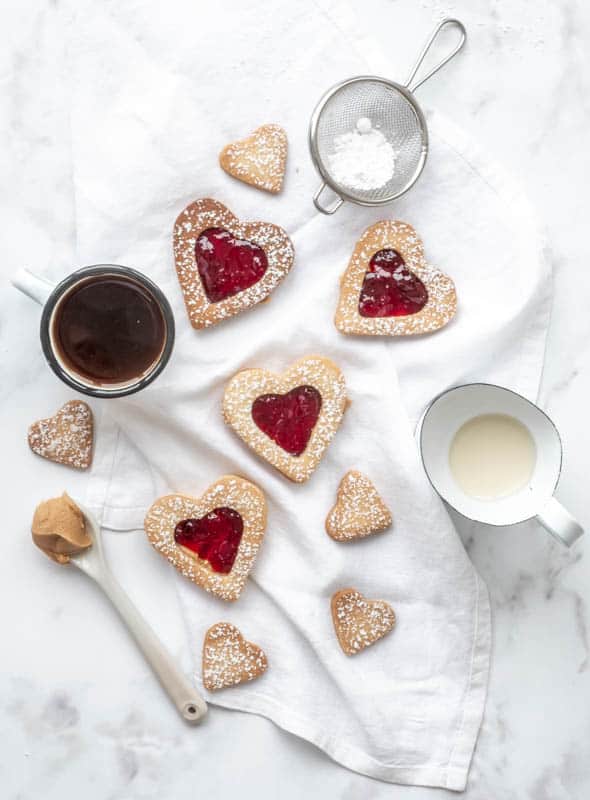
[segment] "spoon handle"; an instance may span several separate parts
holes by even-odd
[[[197,722],[206,714],[207,708],[206,702],[177,666],[154,632],[113,576],[109,574],[103,574],[97,581],[122,618],[158,679],[183,718],[190,722]]]

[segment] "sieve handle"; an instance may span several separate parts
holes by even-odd
[[[445,65],[461,50],[465,43],[467,35],[465,27],[459,20],[452,18],[446,18],[435,29],[430,36],[418,58],[404,86],[412,93],[436,73]],[[432,46],[442,30],[448,26],[456,27],[460,33],[460,39],[452,51],[442,60],[437,64],[423,77],[413,84],[412,83]]]
[[[327,186],[326,182],[323,182],[313,196],[313,201],[317,210],[324,214],[329,215],[333,214],[340,208],[344,201],[343,198],[338,195],[336,200],[329,206],[323,206],[320,201],[321,196]]]

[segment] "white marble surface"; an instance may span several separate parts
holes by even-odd
[[[39,72],[39,54],[61,46],[54,1],[20,0],[2,7],[0,149],[2,214],[0,312],[3,550],[0,616],[4,643],[0,665],[0,785],[2,798],[25,800],[83,797],[87,800],[152,798],[233,797],[288,798],[408,798],[431,800],[444,791],[390,786],[345,771],[309,745],[291,737],[261,718],[215,709],[199,732],[183,728],[103,599],[75,572],[64,574],[31,550],[27,532],[34,503],[64,489],[64,471],[32,457],[25,445],[26,426],[70,396],[44,366],[37,339],[38,310],[8,287],[5,279],[24,262],[61,276],[75,264],[76,228],[64,128],[62,83],[50,68]],[[590,158],[584,140],[590,121],[590,73],[586,47],[590,34],[590,7],[581,0],[461,0],[365,0],[361,10],[403,75],[431,22],[449,13],[461,17],[470,31],[469,51],[443,76],[422,89],[423,103],[442,108],[499,157],[524,182],[547,229],[556,278],[555,301],[541,400],[562,431],[566,455],[559,496],[589,529],[585,467],[590,440],[586,424],[586,390],[590,391],[590,318],[585,310],[590,284],[583,256],[587,253],[586,219]],[[491,592],[495,621],[495,647],[488,705],[467,792],[467,800],[582,800],[590,795],[590,660],[588,632],[590,569],[584,540],[573,552],[564,552],[533,524],[502,532],[462,526],[464,542]],[[172,620],[166,643],[173,649],[180,633],[180,621]],[[66,475],[70,492],[83,492],[83,475]],[[171,584],[160,580],[158,603]],[[157,568],[142,579],[158,581]],[[121,575],[134,591],[131,573]]]

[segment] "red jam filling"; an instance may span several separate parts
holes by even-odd
[[[178,522],[175,529],[174,536],[176,542],[196,553],[200,558],[208,561],[215,572],[226,574],[230,572],[234,563],[243,531],[243,521],[241,515],[231,507],[216,508],[200,519],[186,519]]]
[[[299,456],[304,452],[321,410],[322,400],[320,393],[313,386],[304,385],[295,388],[284,395],[276,394],[266,394],[257,398],[252,406],[252,417],[256,425],[279,446],[293,456]]]
[[[263,249],[251,241],[236,238],[227,230],[216,226],[203,231],[197,239],[195,247],[196,265],[207,297],[210,303],[218,302],[245,290],[259,281],[265,273],[268,267],[267,257]]]
[[[370,261],[368,270],[365,275],[359,298],[359,314],[364,317],[391,317],[411,315],[420,311],[425,305],[428,299],[428,292],[422,281],[407,268],[401,255],[393,249],[383,249],[374,254]]]

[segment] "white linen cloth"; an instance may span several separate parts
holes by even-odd
[[[270,6],[264,2],[200,4],[171,0],[165,4],[73,3],[63,5],[71,30],[68,69],[72,98],[72,128],[79,264],[119,262],[142,270],[161,285],[173,305],[177,323],[176,351],[165,373],[142,394],[103,404],[87,501],[108,529],[134,533],[134,595],[159,631],[180,610],[188,624],[184,651],[200,684],[200,649],[205,629],[221,619],[232,622],[266,651],[271,666],[259,681],[209,696],[212,703],[265,715],[287,730],[308,739],[346,767],[386,781],[463,790],[484,709],[491,639],[488,597],[444,509],[423,476],[412,434],[412,422],[435,393],[456,382],[486,378],[535,397],[541,368],[550,297],[549,271],[528,205],[510,183],[441,116],[430,115],[431,154],[417,188],[389,209],[345,207],[332,218],[318,216],[309,199],[318,182],[307,152],[306,125],[315,101],[329,85],[350,75],[386,69],[366,57],[377,58],[341,0],[278,0]],[[157,585],[142,583],[141,570],[159,559],[141,532],[144,513],[156,497],[171,490],[197,494],[224,473],[239,473],[261,485],[269,502],[269,531],[241,600],[231,606],[201,591],[162,562],[162,574],[178,583],[179,609],[156,608]],[[189,327],[173,266],[170,235],[175,217],[189,201],[207,195],[221,200],[243,219],[264,219],[283,225],[295,242],[296,266],[268,303],[207,331],[196,332]],[[278,370],[310,352],[330,357],[343,369],[352,404],[319,469],[305,485],[293,485],[250,452],[222,422],[220,408],[224,384],[239,368],[257,366]],[[412,223],[425,241],[427,258],[454,278],[460,302],[456,321],[434,336],[402,340],[361,339],[339,335],[332,324],[340,275],[361,232],[371,222],[391,215]],[[288,174],[282,195],[274,198],[230,179],[217,165],[220,147],[266,122],[282,123],[289,136]],[[393,531],[345,546],[329,539],[322,528],[341,476],[352,467],[368,474],[394,513]],[[339,651],[328,608],[332,592],[347,585],[393,604],[399,623],[385,640],[352,659]]]

